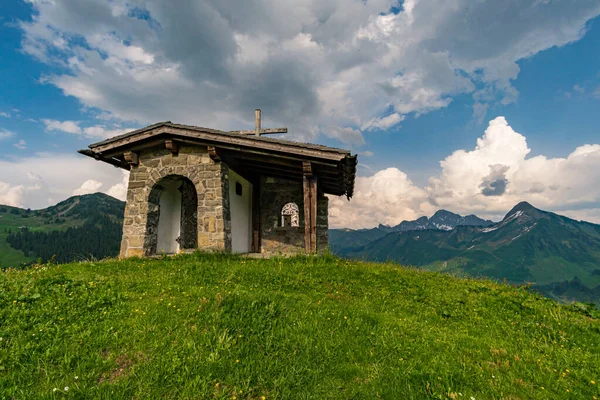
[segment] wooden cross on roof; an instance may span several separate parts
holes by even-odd
[[[259,136],[265,134],[272,134],[287,133],[288,131],[287,127],[273,128],[261,129],[261,110],[256,108],[255,113],[255,130],[246,130],[230,131],[230,133],[234,133],[246,135],[252,135]]]

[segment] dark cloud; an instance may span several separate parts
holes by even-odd
[[[504,194],[508,185],[508,181],[505,174],[506,174],[510,167],[505,165],[499,164],[490,165],[490,174],[484,178],[480,186],[482,190],[481,193],[485,196],[500,196]]]

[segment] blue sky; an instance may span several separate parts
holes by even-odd
[[[251,128],[254,108],[262,108],[266,126],[289,126],[289,138],[348,148],[359,154],[360,163],[356,197],[350,202],[335,198],[330,201],[333,226],[364,227],[432,214],[438,208],[497,219],[520,199],[576,218],[600,222],[600,113],[600,6],[597,1],[546,1],[492,2],[424,0],[420,2],[313,0],[281,2],[247,2],[247,8],[210,0],[187,0],[172,8],[159,1],[34,1],[6,0],[0,6],[0,203],[41,208],[75,194],[102,191],[123,199],[128,178],[122,172],[77,155],[75,151],[95,141],[162,120],[226,129]]]

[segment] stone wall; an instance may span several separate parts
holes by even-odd
[[[277,255],[282,254],[305,254],[305,243],[303,182],[273,178],[263,177],[260,180],[260,219],[261,253]],[[320,254],[328,248],[328,199],[320,194],[317,203],[317,250]],[[282,227],[281,214],[283,206],[290,202],[296,203],[299,209],[299,227]]]
[[[124,257],[152,255],[156,248],[152,246],[152,235],[156,235],[158,223],[158,204],[155,198],[160,198],[161,184],[176,176],[187,178],[193,183],[198,196],[197,211],[197,242],[199,249],[215,251],[231,251],[231,228],[229,208],[228,169],[224,163],[215,162],[208,156],[207,149],[197,146],[182,146],[177,155],[173,155],[166,149],[151,149],[140,152],[139,166],[132,166],[129,181],[120,256]]]

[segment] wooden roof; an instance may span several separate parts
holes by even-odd
[[[130,165],[125,158],[125,153],[132,151],[136,152],[141,150],[160,146],[165,147],[165,141],[170,140],[184,144],[194,144],[214,147],[220,158],[237,171],[254,175],[258,174],[300,180],[308,173],[318,177],[322,192],[337,195],[346,195],[349,199],[353,194],[357,157],[346,150],[325,146],[230,132],[194,126],[176,124],[166,121],[89,145],[89,149],[78,151],[80,153],[125,169],[130,169]]]

